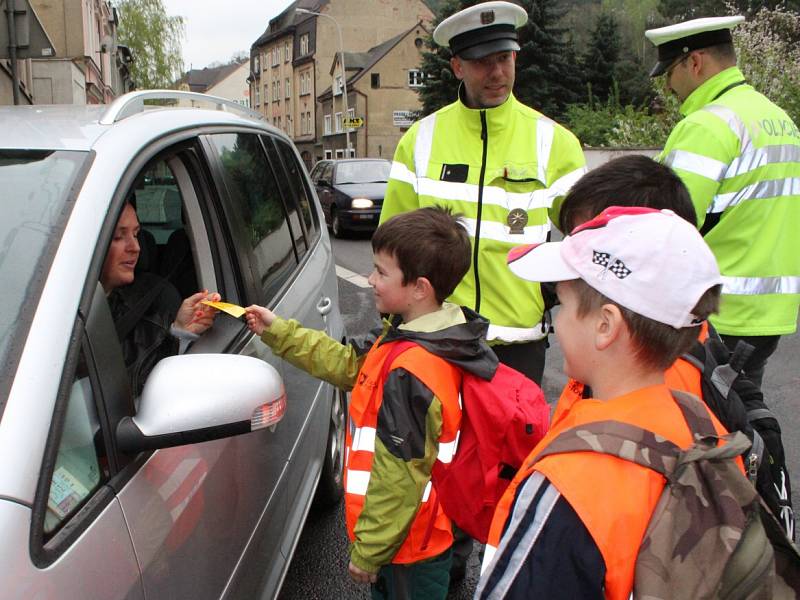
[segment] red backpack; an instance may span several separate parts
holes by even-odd
[[[432,482],[445,514],[461,529],[482,543],[486,542],[496,505],[524,460],[548,430],[550,411],[540,387],[520,372],[500,363],[492,379],[488,381],[462,369],[462,416],[457,449],[452,461],[447,465],[436,461],[432,473]],[[399,354],[417,345],[408,340],[394,342],[383,364],[380,380],[384,382],[393,362]]]

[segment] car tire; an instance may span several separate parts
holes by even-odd
[[[323,466],[315,498],[315,505],[322,507],[329,507],[338,503],[343,495],[344,489],[343,483],[345,446],[345,431],[347,420],[347,394],[343,390],[335,389],[332,398],[329,422],[329,429]]]
[[[334,237],[340,239],[345,237],[345,230],[343,226],[337,210],[333,207],[331,207],[331,231]]]

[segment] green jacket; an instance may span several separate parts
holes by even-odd
[[[355,540],[350,549],[352,562],[364,571],[377,572],[381,565],[388,564],[401,545],[415,515],[438,453],[438,442],[442,426],[442,404],[423,383],[402,369],[393,369],[385,383],[380,411],[386,418],[379,418],[375,439],[374,459],[364,505],[355,528]],[[431,352],[486,379],[491,378],[497,366],[497,358],[485,342],[486,320],[468,309],[445,303],[441,310],[419,318],[407,324],[384,322],[382,328],[373,332],[364,339],[342,344],[320,331],[303,328],[297,321],[276,319],[261,338],[275,354],[316,377],[348,391],[358,385],[358,373],[368,351],[379,338],[381,343],[405,339],[412,340]],[[400,420],[417,428],[403,435],[402,445],[396,445],[392,423]],[[403,419],[410,409],[414,418]]]
[[[579,142],[568,130],[523,104],[512,95],[502,105],[489,109],[470,109],[459,100],[416,122],[402,138],[396,150],[381,214],[381,223],[399,213],[434,205],[446,205],[462,215],[473,244],[473,258],[470,270],[450,297],[450,302],[471,307],[490,320],[488,339],[502,344],[542,339],[547,333],[542,322],[543,304],[539,284],[522,280],[511,273],[506,264],[507,252],[517,245],[546,242],[563,197],[571,186],[585,171],[585,159]],[[512,211],[522,219],[512,230],[508,219]]]
[[[716,257],[724,280],[721,311],[710,320],[720,333],[735,335],[777,335],[795,332],[800,298],[800,132],[784,111],[748,85],[739,69],[732,67],[707,80],[687,98],[681,107],[684,118],[673,130],[659,159],[677,172],[687,186],[698,214],[698,226]]]

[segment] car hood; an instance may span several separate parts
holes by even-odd
[[[386,181],[378,183],[353,183],[337,184],[333,186],[337,191],[352,198],[361,197],[373,200],[383,200],[387,185]]]

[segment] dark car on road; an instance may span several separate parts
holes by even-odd
[[[362,231],[373,231],[377,226],[391,168],[391,162],[384,159],[357,159],[323,160],[317,163],[312,171],[311,176],[321,203],[327,224],[335,237],[342,237],[349,232]]]

